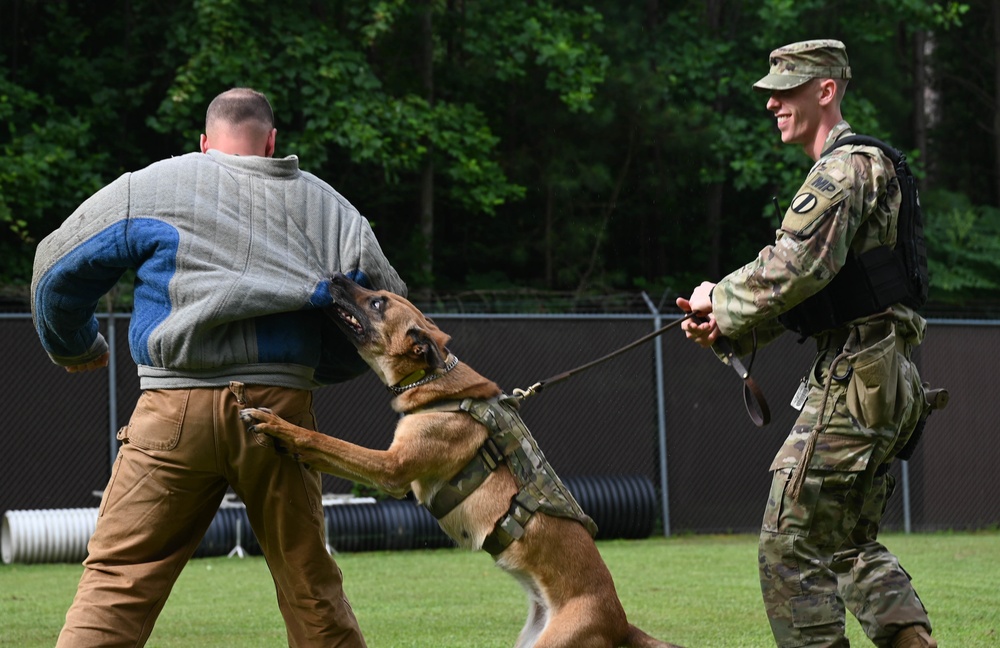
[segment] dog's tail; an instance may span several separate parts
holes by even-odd
[[[671,643],[664,642],[654,638],[635,626],[630,624],[628,633],[623,644],[621,644],[621,648],[681,648],[681,647]]]

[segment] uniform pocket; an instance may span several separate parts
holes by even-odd
[[[861,436],[832,433],[823,433],[818,436],[813,456],[809,467],[813,469],[822,470],[834,473],[858,473],[866,470],[873,453],[876,444],[873,439]]]
[[[866,469],[876,444],[875,439],[857,434],[843,434],[826,432],[818,435],[809,468],[833,472],[862,472]],[[770,467],[771,471],[790,469],[798,465],[802,456],[802,448],[808,442],[809,429],[801,426],[796,426],[776,455]]]
[[[189,390],[150,390],[142,392],[122,439],[132,445],[146,450],[163,451],[173,450],[178,444],[190,394]]]
[[[836,624],[843,621],[844,607],[835,594],[828,593],[813,595],[802,595],[791,598],[789,602],[792,616],[794,628],[805,628],[817,626]]]
[[[862,350],[848,357],[847,361],[853,371],[847,386],[847,404],[850,412],[862,426],[870,429],[892,425],[897,419],[897,411],[902,395],[905,401],[905,378],[901,376],[902,371],[899,355],[896,350],[896,336],[894,330],[890,327],[888,335]]]
[[[788,486],[791,470],[786,469],[772,471],[772,482],[762,523],[762,531],[780,533],[780,524],[785,502],[785,493]]]

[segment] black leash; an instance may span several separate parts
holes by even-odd
[[[770,412],[763,394],[750,375],[749,371],[735,354],[728,339],[724,337],[718,337],[714,344],[728,359],[729,363],[740,376],[744,384],[743,388],[744,400],[748,413],[755,424],[760,427],[770,422]],[[686,320],[699,317],[692,312],[646,335],[619,349],[588,363],[537,382],[526,389],[515,388],[512,393],[517,399],[522,400],[539,393],[547,386],[563,381],[581,372],[603,363],[656,337]]]
[[[525,389],[513,389],[513,395],[522,400],[530,396],[540,393],[544,387],[560,382],[570,377],[613,358],[660,335],[683,322],[684,320],[694,317],[695,313],[687,313],[681,318],[654,331],[615,351],[588,363],[538,382]]]

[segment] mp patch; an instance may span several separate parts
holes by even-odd
[[[791,203],[782,221],[781,229],[800,237],[809,236],[815,229],[822,218],[831,208],[845,199],[848,195],[843,182],[843,174],[838,172],[831,173],[820,166],[808,177]]]

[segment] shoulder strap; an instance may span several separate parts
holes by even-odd
[[[901,194],[895,248],[876,247],[860,255],[849,254],[844,266],[827,286],[794,308],[779,316],[779,320],[789,329],[799,332],[804,338],[862,317],[879,312],[899,301],[918,309],[926,299],[927,287],[926,250],[923,238],[918,194],[914,178],[907,165],[905,154],[877,138],[861,135],[850,135],[836,141],[821,154],[825,158],[837,148],[850,145],[877,148],[891,161]]]
[[[838,140],[822,154],[825,156],[838,147],[846,145],[859,145],[879,148],[891,160],[899,183],[902,199],[898,217],[897,242],[894,252],[900,257],[907,292],[899,301],[918,310],[925,304],[928,297],[930,281],[927,265],[927,254],[917,181],[909,167],[904,153],[879,139],[869,136],[853,135]]]
[[[902,152],[883,141],[870,136],[860,135],[851,135],[837,140],[820,155],[824,158],[838,148],[848,145],[866,146],[878,148],[889,157],[894,166],[905,161],[905,157]]]
[[[457,412],[466,410],[465,404],[465,400],[452,399],[454,400],[444,400],[432,402],[411,410],[402,413],[404,416],[423,413],[446,412]]]

